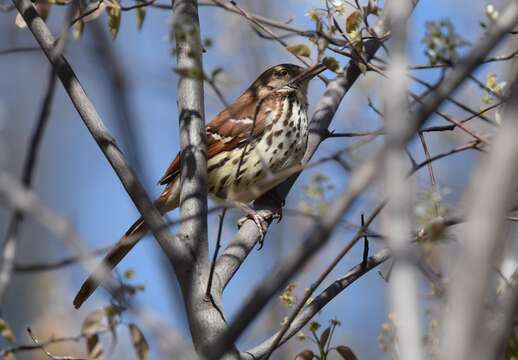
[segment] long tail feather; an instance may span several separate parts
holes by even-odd
[[[112,270],[127,254],[147,233],[147,227],[144,223],[143,219],[139,218],[129,229],[126,233],[114,246],[103,259],[101,264],[96,271],[93,272],[83,284],[74,299],[73,303],[76,309],[80,307],[102,283],[102,280],[105,275],[107,270]]]

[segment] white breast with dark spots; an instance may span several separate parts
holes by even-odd
[[[306,105],[299,102],[295,96],[278,98],[283,102],[282,106],[275,107],[281,111],[272,110],[267,119],[267,124],[265,134],[253,143],[249,141],[244,154],[244,147],[239,147],[229,153],[218,155],[211,159],[209,165],[218,164],[217,168],[213,168],[209,173],[209,193],[218,198],[231,198],[244,202],[248,202],[258,197],[258,195],[272,188],[285,179],[278,178],[273,183],[266,180],[267,176],[273,176],[280,171],[297,164],[301,161],[306,149],[308,130],[308,123]],[[237,174],[237,168],[242,157],[242,164]],[[261,181],[263,186],[257,187],[253,186]],[[264,186],[265,181],[269,186]]]

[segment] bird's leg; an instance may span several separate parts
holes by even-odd
[[[277,223],[278,223],[282,220],[283,214],[283,208],[285,204],[285,199],[274,190],[276,189],[273,189],[269,191],[263,196],[267,197],[273,201],[275,208],[275,213],[274,213],[272,218],[277,219]]]
[[[240,227],[249,219],[253,220],[258,228],[260,235],[259,241],[260,245],[259,249],[262,248],[265,235],[268,228],[268,223],[264,216],[260,214],[254,209],[249,205],[245,203],[237,201],[230,201],[232,205],[241,210],[245,212],[248,215],[238,220],[238,226]]]

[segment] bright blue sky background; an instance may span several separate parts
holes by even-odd
[[[93,249],[116,241],[138,214],[110,167],[88,133],[59,85],[47,134],[43,143],[34,186],[43,202],[70,220]],[[171,70],[175,63],[168,38],[170,15],[167,11],[149,9],[142,31],[137,31],[133,13],[124,13],[119,36],[113,44],[128,78],[131,106],[137,126],[145,184],[151,194],[157,195],[161,189],[152,182],[159,178],[178,150],[178,121],[176,107],[176,77]],[[0,167],[19,175],[29,133],[32,129],[47,81],[48,63],[38,52],[0,57]],[[257,39],[244,20],[213,7],[203,7],[200,12],[203,37],[212,37],[214,44],[203,57],[206,71],[222,66],[232,86],[222,86],[227,99],[235,99],[254,78],[267,67],[277,63],[297,61],[276,43]],[[14,277],[21,285],[13,287],[10,296],[11,309],[4,314],[16,327],[20,339],[28,340],[22,329],[29,325],[35,329],[42,318],[66,318],[68,332],[78,333],[80,322],[89,311],[107,302],[106,292],[99,291],[79,313],[71,307],[72,297],[86,273],[78,266],[32,278],[21,275]],[[381,323],[386,322],[385,284],[374,271],[342,294],[317,318],[323,322],[336,317],[344,323],[336,339],[349,344],[361,359],[381,358],[377,343]],[[271,228],[263,250],[253,252],[225,293],[225,309],[231,318],[245,297],[292,248],[299,245],[309,224],[305,220],[286,217],[282,223]],[[136,268],[135,283],[145,283],[146,289],[137,300],[176,328],[185,329],[182,305],[171,297],[171,274],[154,240],[149,237],[124,260],[119,269]],[[486,1],[422,0],[412,18],[409,51],[411,63],[426,63],[422,43],[425,21],[448,17],[466,39],[475,42],[481,32],[480,23]],[[120,110],[113,105],[105,64],[96,61],[91,35],[87,26],[84,38],[78,42],[72,40],[67,51],[69,60],[102,117],[125,151],[136,144],[124,144],[116,120]],[[380,126],[379,120],[367,106],[367,94],[381,106],[376,96],[379,78],[373,77],[357,83],[342,104],[330,128],[338,130],[371,130]],[[29,221],[22,233],[21,261],[43,261],[64,256],[63,243]],[[278,19],[294,18],[292,24],[300,28],[312,28],[312,24],[304,14],[319,1],[290,0],[281,2],[241,1],[241,6]],[[434,167],[440,187],[449,187],[453,192],[445,199],[455,206],[459,199],[463,184],[470,171],[472,156],[466,153]],[[315,258],[302,277],[295,280],[300,295],[337,251],[350,239],[353,231],[339,227],[328,246]],[[264,313],[241,340],[242,349],[254,345],[277,328],[279,321],[289,312],[278,307]],[[302,198],[302,186],[317,172],[324,172],[340,190],[345,184],[348,176],[336,164],[328,164],[304,173],[290,195],[287,206],[295,208]],[[0,14],[0,49],[34,44],[28,31],[14,28],[14,13]],[[429,140],[432,154],[461,143],[466,137],[457,135],[430,135]],[[361,259],[361,248],[357,247],[336,269],[325,284],[342,274]],[[345,219],[358,225],[360,212],[368,213],[374,206],[373,197],[364,197]],[[206,90],[206,118],[211,118],[223,107],[211,91]],[[352,140],[326,140],[316,157],[329,154]],[[226,218],[222,242],[228,242],[235,232],[237,213]],[[460,97],[476,109],[480,105],[481,91],[470,87],[468,93]],[[310,110],[314,106],[324,88],[322,83],[314,80],[310,89]],[[61,28],[61,11],[53,11],[50,20],[54,34]],[[420,191],[425,191],[430,182],[423,171],[417,182]],[[374,147],[370,146],[357,153],[352,161],[361,161]],[[217,217],[211,216],[209,222],[211,239],[216,235]],[[38,290],[45,289],[45,301],[32,299]],[[0,208],[0,229],[4,228],[7,212]],[[437,74],[433,72],[421,72],[421,76],[431,81]],[[423,159],[421,148],[414,146],[417,159]],[[478,77],[485,80],[487,68]],[[428,289],[423,288],[423,300]]]

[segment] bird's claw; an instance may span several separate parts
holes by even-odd
[[[268,223],[264,217],[257,212],[252,210],[246,213],[248,215],[238,220],[238,227],[241,227],[247,220],[251,219],[256,225],[259,231],[260,236],[259,239],[259,246],[258,250],[259,250],[263,247],[265,235],[268,229]]]

